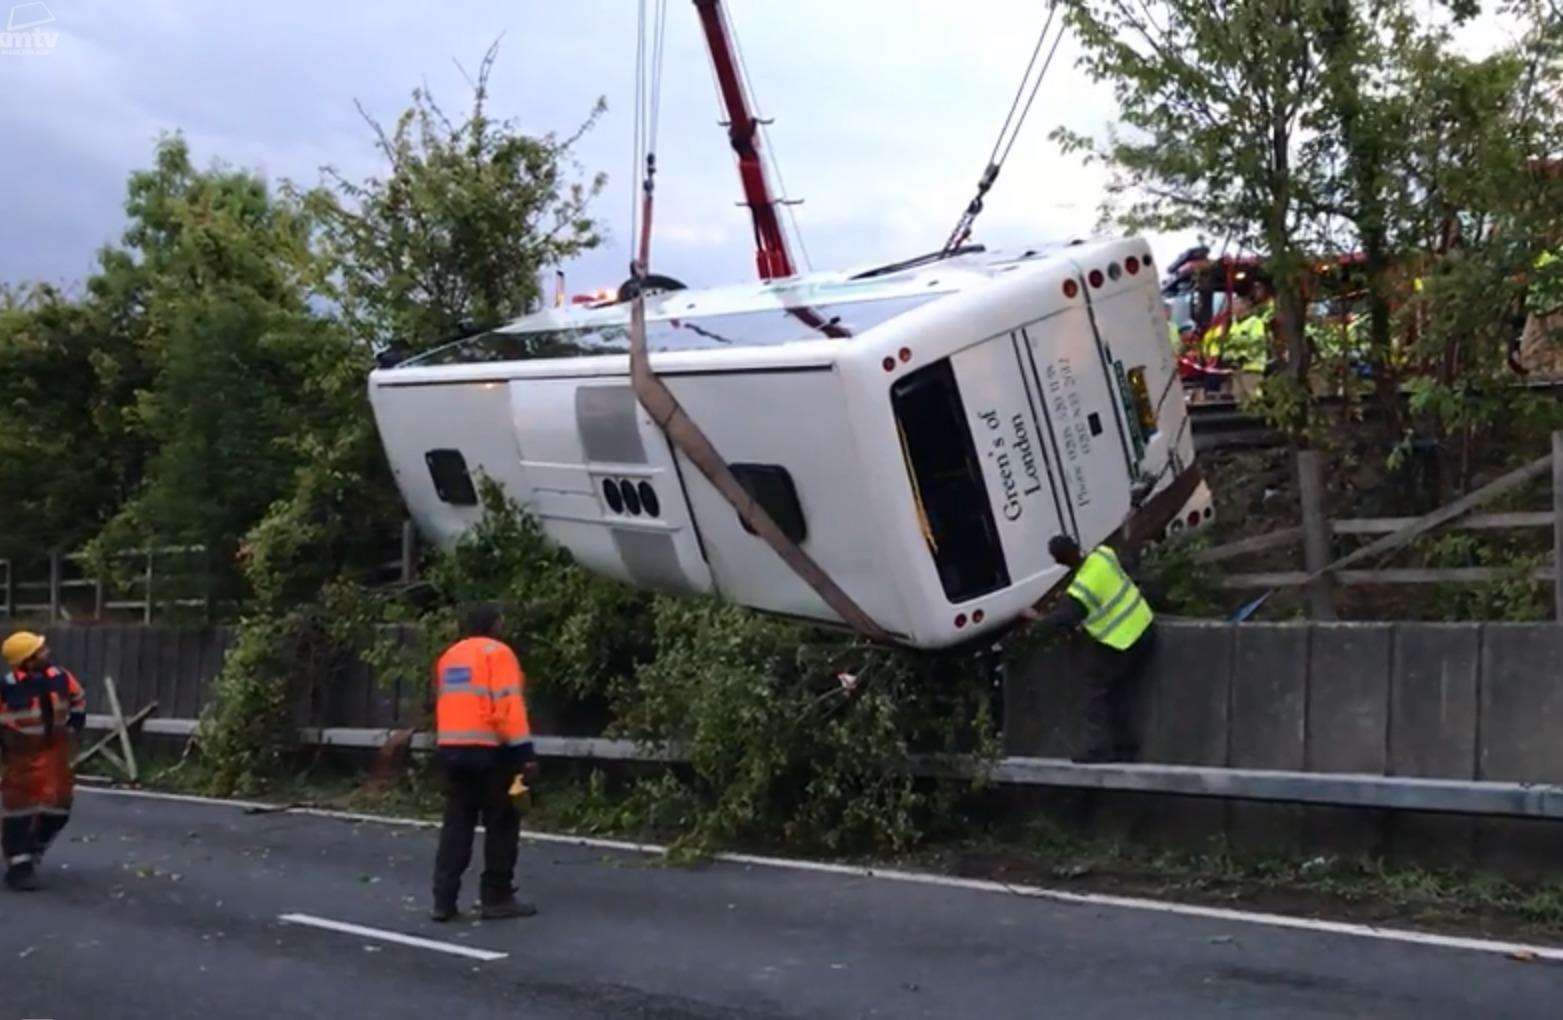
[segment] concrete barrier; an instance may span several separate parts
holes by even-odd
[[[1514,782],[1563,783],[1563,628],[1548,624],[1229,624],[1163,620],[1157,650],[1148,668],[1138,710],[1144,759],[1164,764]],[[164,718],[193,718],[201,712],[231,639],[227,628],[196,630],[134,626],[57,626],[46,631],[59,661],[85,680],[91,712],[103,712],[102,675],[114,675],[127,712],[156,699]],[[1005,751],[1017,757],[1062,758],[1080,747],[1084,638],[1035,653],[1009,670],[1005,698]],[[346,663],[318,684],[310,702],[300,706],[301,724],[322,727],[389,727],[404,723],[414,700],[424,696],[420,678],[381,684],[364,664]]]
[[[1539,783],[1563,782],[1563,628],[1550,624],[1228,624],[1164,621],[1143,690],[1144,759],[1168,764]],[[1008,753],[1021,756],[1054,757],[1068,753],[1077,724],[1079,639],[1074,647],[1053,650],[1011,671],[1006,689]]]

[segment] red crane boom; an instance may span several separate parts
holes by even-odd
[[[760,278],[767,280],[794,275],[796,271],[777,211],[779,201],[770,188],[760,150],[759,124],[743,85],[730,29],[719,0],[693,0],[708,44],[722,101],[727,113],[729,140],[736,155],[745,204],[750,210],[755,238],[757,267]]]

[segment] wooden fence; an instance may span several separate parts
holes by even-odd
[[[1194,561],[1207,564],[1221,563],[1261,552],[1302,545],[1304,562],[1301,570],[1232,573],[1220,579],[1221,586],[1231,589],[1259,589],[1306,588],[1311,618],[1322,620],[1336,619],[1332,585],[1479,584],[1514,576],[1511,570],[1500,567],[1396,568],[1344,569],[1369,559],[1393,553],[1435,529],[1478,531],[1537,528],[1553,529],[1552,561],[1528,571],[1531,580],[1553,583],[1556,619],[1563,620],[1563,431],[1552,437],[1553,452],[1512,471],[1461,498],[1420,517],[1330,519],[1324,509],[1323,458],[1318,451],[1299,451],[1296,463],[1302,524],[1195,552]],[[1473,514],[1473,510],[1550,472],[1552,483],[1552,510]],[[1384,536],[1345,556],[1330,560],[1331,539],[1341,536]]]

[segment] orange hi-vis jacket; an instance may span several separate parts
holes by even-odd
[[[70,729],[79,727],[85,718],[86,704],[84,691],[72,673],[51,665],[43,670],[30,673],[11,671],[0,688],[0,815],[11,817],[69,813],[73,796]]]
[[[493,638],[473,637],[457,642],[441,655],[435,666],[437,745],[444,747],[521,747],[531,744],[531,732],[523,694],[525,679],[518,658],[506,644]]]

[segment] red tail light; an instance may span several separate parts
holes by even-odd
[[[967,618],[966,614],[962,613],[956,616],[954,622],[956,628],[963,628],[967,623]]]
[[[1065,298],[1072,299],[1076,297],[1079,289],[1075,279],[1066,279],[1062,285]]]
[[[1140,265],[1139,259],[1133,256],[1130,256],[1125,259],[1124,267],[1130,275],[1135,275],[1139,271]]]
[[[909,348],[904,347],[899,350],[898,355],[900,361],[904,363],[911,361],[912,353]]]
[[[1099,288],[1103,285],[1104,279],[1102,271],[1094,269],[1090,271],[1088,278],[1090,285],[1094,288]]]
[[[883,359],[882,364],[884,370],[888,372],[894,370],[896,363],[894,358],[888,356]]]

